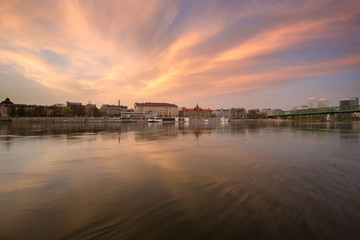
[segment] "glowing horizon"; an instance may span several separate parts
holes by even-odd
[[[8,97],[17,102],[26,103],[50,104],[64,101],[92,102],[98,104],[116,104],[118,100],[130,107],[136,102],[167,102],[190,107],[198,102],[203,107],[273,107],[287,108],[305,103],[307,97],[326,98],[335,103],[336,99],[360,93],[360,4],[356,1],[242,1],[165,1],[161,0],[147,1],[63,1],[1,1],[0,6],[0,101]]]

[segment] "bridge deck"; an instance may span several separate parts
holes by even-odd
[[[290,110],[282,111],[282,114],[272,115],[267,116],[271,118],[274,117],[283,117],[290,116],[307,115],[311,115],[328,114],[332,114],[349,113],[360,112],[360,105],[354,105],[352,106],[342,106],[322,108],[314,108],[306,109]]]

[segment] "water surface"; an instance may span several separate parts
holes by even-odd
[[[97,124],[12,123],[0,123],[0,239],[358,239],[360,233],[360,122],[307,123],[276,121],[260,121],[209,125],[101,123]]]

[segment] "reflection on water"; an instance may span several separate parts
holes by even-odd
[[[357,239],[360,233],[358,226],[360,221],[360,122],[308,123],[277,121],[246,121],[224,124],[210,125],[102,123],[93,124],[17,123],[0,123],[0,239],[241,239]]]

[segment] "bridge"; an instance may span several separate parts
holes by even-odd
[[[329,115],[347,113],[351,113],[360,112],[360,105],[354,105],[350,106],[339,106],[335,107],[317,108],[301,109],[293,110],[289,110],[283,111],[279,114],[273,115],[268,115],[269,118],[286,117],[291,116],[312,115],[320,115],[325,114]]]

